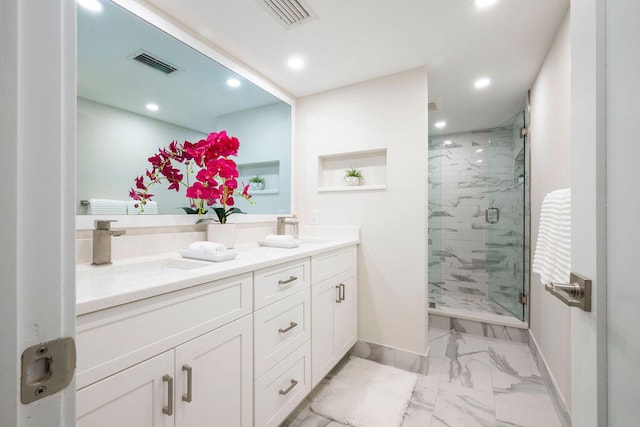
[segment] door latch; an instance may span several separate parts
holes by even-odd
[[[570,283],[566,284],[562,284],[551,282],[545,284],[545,290],[546,290],[559,299],[565,304],[571,307],[577,307],[584,311],[589,312],[591,311],[591,303],[592,281],[586,277],[575,273],[570,273]]]
[[[76,352],[74,340],[70,338],[61,338],[31,346],[24,351],[21,358],[21,402],[26,405],[62,390],[68,386],[73,377],[76,365]]]

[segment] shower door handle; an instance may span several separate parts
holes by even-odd
[[[494,207],[490,207],[485,210],[485,219],[486,223],[493,224],[498,223],[500,218],[500,212],[499,208]]]

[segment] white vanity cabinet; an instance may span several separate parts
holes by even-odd
[[[222,274],[202,276],[202,282],[191,277],[189,285],[139,294],[133,299],[123,293],[116,293],[111,305],[90,310],[84,307],[77,319],[77,426],[82,427],[186,427],[209,426],[240,427],[278,427],[311,390],[346,353],[357,340],[357,304],[356,245],[302,251],[299,255],[283,250],[268,253],[270,260],[255,268],[248,264],[231,276]]]
[[[309,257],[301,260],[287,263],[256,271],[254,275],[254,290],[256,310],[254,314],[254,358],[255,378],[254,391],[255,401],[254,418],[255,426],[268,427],[277,427],[311,390],[310,382],[311,378],[310,343],[311,333],[310,262]]]
[[[356,250],[354,246],[344,249],[312,257],[313,284],[311,297],[312,301],[312,381],[311,386],[315,387],[320,381],[337,363],[357,341],[357,271]]]
[[[252,316],[247,316],[134,366],[78,391],[77,396],[77,427],[122,427],[163,426],[187,427],[205,425],[217,425],[247,427],[252,426]]]
[[[202,425],[218,425],[248,427],[253,426],[253,348],[252,277],[250,273],[92,313],[78,318],[78,365],[77,426],[105,426],[134,427],[149,426],[163,426],[188,427]]]

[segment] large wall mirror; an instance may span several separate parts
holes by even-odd
[[[240,146],[237,162],[241,181],[247,182],[252,177],[259,176],[264,179],[265,188],[251,190],[253,205],[242,199],[236,205],[249,214],[287,214],[291,212],[291,154],[292,110],[291,101],[274,95],[204,54],[165,32],[123,7],[110,1],[101,0],[102,10],[97,13],[78,6],[77,21],[78,58],[77,141],[77,214],[128,214],[119,211],[121,204],[109,201],[129,201],[128,194],[136,176],[141,176],[150,165],[146,159],[175,140],[197,142],[211,132],[223,130],[239,138]],[[189,205],[184,190],[176,192],[156,184],[152,191],[158,204],[157,213],[164,215],[184,215],[181,207]],[[149,103],[156,105],[155,111],[147,109]]]

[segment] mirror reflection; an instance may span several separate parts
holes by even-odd
[[[237,161],[241,182],[258,181],[251,190],[253,205],[241,198],[236,205],[247,213],[276,214],[291,213],[291,106],[197,51],[115,4],[105,1],[103,11],[93,12],[78,7],[77,192],[77,214],[138,214],[136,209],[127,209],[129,189],[135,185],[134,178],[143,174],[150,166],[147,159],[174,140],[195,142],[206,137],[211,132],[224,130],[241,141]],[[184,214],[182,207],[189,206],[184,189],[177,192],[155,184],[154,191],[157,209],[146,209],[145,214]]]

